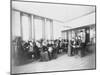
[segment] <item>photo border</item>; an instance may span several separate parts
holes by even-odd
[[[10,0],[10,73],[11,75],[22,74],[34,74],[47,73],[51,73],[60,72],[64,72],[77,71],[81,71],[92,70],[96,70],[97,66],[96,67],[97,63],[96,65],[97,61],[96,59],[97,55],[97,49],[96,51],[97,47],[97,29],[96,31],[97,27],[96,29],[97,25],[97,9],[96,5],[92,5],[82,4],[76,4],[68,3],[64,3],[50,2],[36,1],[30,1],[16,0]],[[50,4],[54,4],[65,5],[69,5],[82,6],[88,6],[95,7],[95,38],[96,36],[95,40],[96,44],[95,42],[95,68],[87,69],[83,69],[69,70],[64,70],[56,71],[52,71],[38,72],[24,73],[12,73],[12,50],[11,45],[12,47],[11,43],[12,45],[12,1],[24,2],[28,2],[39,3]]]

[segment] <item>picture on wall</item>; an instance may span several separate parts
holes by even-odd
[[[12,0],[11,3],[11,74],[24,74],[33,73],[56,72],[80,70],[95,70],[96,68],[96,6],[94,5],[70,4],[64,3],[42,2],[34,1],[22,1]]]

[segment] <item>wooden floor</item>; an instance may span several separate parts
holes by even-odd
[[[69,70],[73,70],[88,69],[94,69],[95,67],[95,52],[94,52],[90,54],[89,54],[84,57],[79,57],[78,55],[74,56],[69,56],[66,54],[61,55],[56,59],[50,61],[44,62],[37,62],[39,61],[31,62],[31,63],[19,66],[12,66],[12,73],[25,73],[40,72],[55,71]]]

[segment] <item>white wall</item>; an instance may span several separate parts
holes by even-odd
[[[56,21],[53,21],[53,31],[54,39],[59,39],[57,38],[61,37],[61,31],[63,30],[67,30],[68,29],[75,28],[87,25],[95,24],[95,13],[91,13],[93,14],[90,14],[86,16],[81,17],[70,22],[66,23],[60,23]],[[21,36],[20,33],[20,13],[16,11],[12,11],[12,32],[13,38],[16,36]],[[29,28],[30,24],[29,21],[30,23],[29,18],[29,16],[27,15],[23,15],[22,19],[23,31],[23,39],[25,40],[29,40],[30,32]],[[36,20],[35,18],[35,36],[36,40],[38,40],[42,38],[42,20],[37,18]],[[46,39],[50,39],[50,23],[47,19],[46,23],[45,28],[46,26],[45,31],[46,35]],[[68,27],[63,27],[66,26],[70,26],[71,28]]]
[[[20,12],[14,11],[12,11],[12,36],[13,40],[16,36],[21,36],[20,31]],[[30,32],[29,28],[30,30],[29,26],[30,28],[30,22],[29,24],[30,20],[29,22],[29,16],[26,14],[24,14],[22,18],[22,22],[23,32],[23,40],[29,40]],[[54,39],[59,39],[57,38],[61,37],[61,31],[64,29],[63,24],[55,21],[53,21],[53,31]],[[37,18],[35,20],[35,36],[36,40],[38,40],[42,38],[42,20]],[[45,25],[45,29],[46,39],[50,39],[50,22],[51,21],[47,20]]]
[[[35,39],[38,40],[42,38],[42,20],[40,19],[35,19]]]
[[[68,29],[75,28],[84,26],[88,25],[95,24],[95,13],[95,12],[88,15],[84,16],[74,20],[64,24],[67,26],[70,26],[72,28],[65,28]]]
[[[15,36],[21,36],[20,31],[20,13],[16,11],[17,12],[13,11],[12,12],[12,40],[13,38],[14,40]]]
[[[33,13],[37,15],[49,18],[60,21],[65,22],[70,19],[72,19],[78,16],[80,16],[86,14],[95,10],[95,8],[94,7],[86,6],[78,6],[74,5],[73,7],[73,5],[69,5],[55,4],[51,4],[41,3],[27,2],[21,2],[13,1],[12,3],[12,7],[19,10],[29,13],[32,13],[33,15]]]
[[[54,21],[53,24],[54,29],[53,27],[54,31],[53,29],[54,33],[54,39],[59,39],[57,38],[62,37],[61,31],[65,29],[64,28],[63,25],[65,24],[61,23]]]

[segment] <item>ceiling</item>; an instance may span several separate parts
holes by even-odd
[[[65,4],[67,5],[63,4],[57,4],[45,3],[31,2],[24,2],[16,1],[12,1],[12,8],[17,10],[32,14],[48,18],[52,19],[56,21],[63,22],[64,23],[75,19],[81,17],[92,13],[95,12],[95,6],[85,6],[75,5],[71,5],[67,4],[69,5]]]

